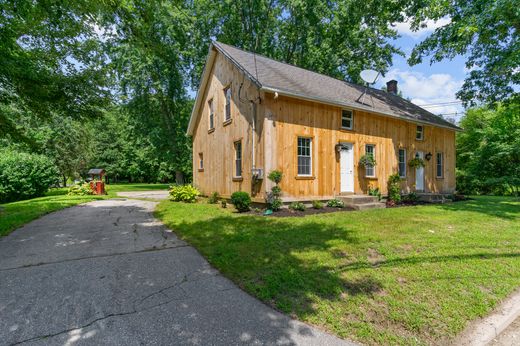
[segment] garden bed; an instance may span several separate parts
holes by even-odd
[[[247,214],[258,216],[273,217],[299,217],[308,215],[321,214],[331,213],[338,212],[354,211],[354,209],[347,206],[343,208],[336,208],[324,206],[324,207],[320,209],[312,208],[308,208],[304,211],[300,211],[287,208],[283,208],[278,211],[276,211],[269,215],[264,215],[264,210],[259,211],[251,210]]]

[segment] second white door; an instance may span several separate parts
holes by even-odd
[[[424,167],[416,167],[416,172],[415,176],[416,176],[415,182],[416,190],[420,191],[424,191]],[[424,159],[424,153],[421,151],[417,151],[415,157],[417,158]]]
[[[340,154],[340,186],[341,192],[354,192],[354,166],[353,143],[342,143],[342,148]]]

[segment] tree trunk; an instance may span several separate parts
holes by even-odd
[[[64,175],[62,175],[63,181],[63,187],[66,187],[67,179],[68,178]]]
[[[182,172],[180,171],[176,171],[175,174],[175,178],[176,184],[182,185],[183,183],[184,185],[184,176]]]

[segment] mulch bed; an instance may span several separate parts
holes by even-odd
[[[264,209],[259,212],[253,211],[248,212],[247,214],[258,216],[275,217],[299,217],[309,215],[318,214],[322,214],[335,212],[346,211],[353,211],[354,209],[349,207],[339,208],[334,208],[325,206],[321,209],[308,208],[304,211],[296,211],[288,208],[284,208],[278,211],[274,212],[270,215],[264,215]]]

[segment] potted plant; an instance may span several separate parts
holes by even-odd
[[[360,158],[359,163],[359,165],[365,167],[372,167],[376,165],[376,161],[372,154],[365,154]]]
[[[412,168],[425,167],[425,161],[421,158],[416,158],[418,157],[411,159],[408,164]]]

